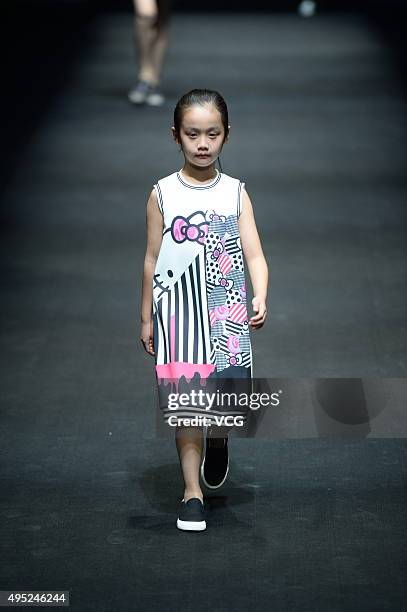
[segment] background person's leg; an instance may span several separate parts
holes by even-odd
[[[146,81],[154,85],[158,82],[154,59],[153,58],[153,50],[157,35],[158,6],[155,0],[133,0],[135,13],[134,18],[134,29],[136,44],[138,52],[138,79],[142,81]]]
[[[154,72],[156,76],[157,85],[160,81],[165,52],[168,46],[169,38],[169,26],[172,1],[170,0],[157,0],[158,13],[157,20],[157,36],[154,43],[151,54],[151,61],[154,67]]]
[[[168,45],[169,37],[169,30],[167,26],[160,26],[157,32],[157,35],[151,51],[151,55],[150,59],[153,70],[154,76],[154,84],[158,84],[160,82],[161,76],[165,53],[167,49]]]

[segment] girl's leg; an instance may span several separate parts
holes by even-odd
[[[185,485],[184,496],[184,502],[193,497],[199,497],[203,502],[203,495],[199,481],[199,472],[202,458],[203,446],[203,436],[201,427],[177,427],[175,432],[176,438],[176,444],[181,465]]]
[[[153,58],[153,50],[157,36],[157,29],[156,27],[158,15],[158,8],[155,0],[133,0],[134,4],[134,23],[136,44],[138,49],[139,64],[138,75],[138,80],[148,81],[154,85],[158,82],[156,71],[155,62]]]

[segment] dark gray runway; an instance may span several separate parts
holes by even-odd
[[[178,97],[195,86],[219,89],[229,103],[231,137],[220,158],[224,172],[244,180],[252,201],[270,272],[269,317],[265,328],[252,334],[256,377],[406,377],[406,110],[402,82],[384,41],[362,16],[321,15],[309,22],[285,15],[174,17],[163,83],[168,99],[163,109],[134,109],[125,98],[135,73],[131,15],[106,15],[93,22],[87,47],[31,135],[4,193],[2,243],[2,323],[1,502],[2,552],[1,589],[70,590],[72,610],[124,611],[146,609],[176,612],[269,610],[288,611],[406,611],[406,444],[404,439],[341,440],[337,439],[233,440],[229,483],[215,496],[208,498],[207,532],[186,535],[175,528],[178,506],[183,490],[175,444],[155,438],[153,360],[140,347],[139,315],[146,200],[155,180],[182,167],[182,158],[171,138],[172,112]]]

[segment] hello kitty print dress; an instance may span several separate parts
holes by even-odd
[[[192,380],[196,388],[214,379],[251,379],[253,375],[252,352],[246,301],[245,269],[237,219],[242,211],[242,190],[245,183],[217,170],[213,180],[202,185],[191,183],[180,170],[157,181],[154,186],[160,211],[163,216],[163,231],[162,242],[153,277],[153,340],[155,355],[155,372],[159,391],[168,391],[170,382],[172,391],[180,391],[179,382],[185,391]],[[182,411],[184,415],[200,413],[195,406]],[[166,413],[165,398],[159,406]]]

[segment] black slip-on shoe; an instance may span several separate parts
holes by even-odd
[[[228,437],[222,438],[213,438],[206,436],[205,439],[205,447],[203,460],[200,469],[201,478],[205,486],[209,489],[218,489],[225,483],[228,474],[229,466]]]
[[[206,529],[204,505],[199,498],[191,498],[186,502],[182,498],[179,514],[177,521],[177,527],[182,530],[191,531],[201,531]]]

